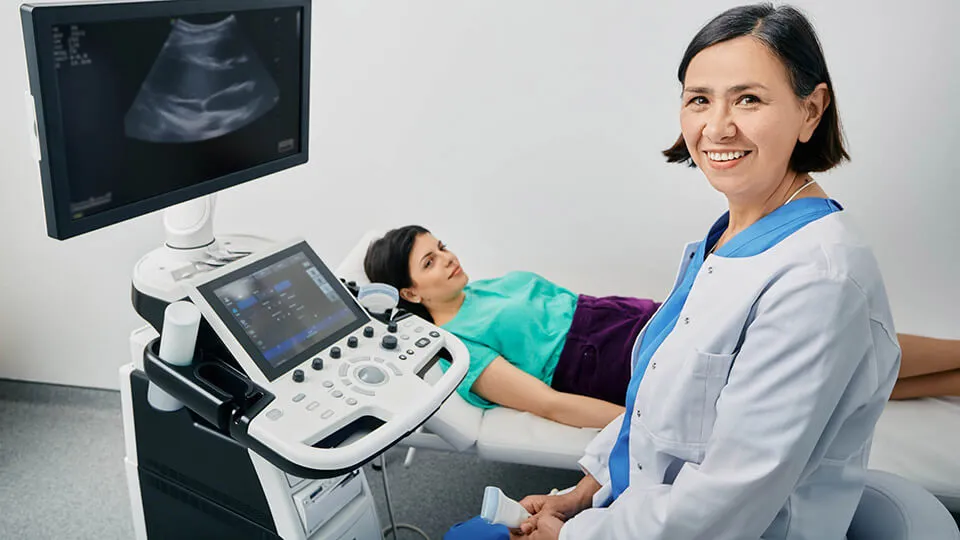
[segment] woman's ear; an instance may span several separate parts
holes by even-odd
[[[800,143],[808,143],[821,120],[826,109],[830,103],[830,99],[829,90],[826,83],[820,83],[807,98],[803,99],[802,106],[804,114],[802,127],[798,138]]]
[[[400,297],[408,302],[413,303],[422,303],[422,298],[411,288],[404,288],[399,291]]]

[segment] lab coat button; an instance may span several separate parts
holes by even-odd
[[[643,469],[642,464],[641,466],[638,462],[637,466],[638,470],[642,471]]]
[[[713,267],[711,266],[707,268],[708,275],[713,273]]]
[[[689,324],[690,320],[690,318],[688,317],[684,317],[684,323],[685,325]]]
[[[656,368],[656,363],[654,362],[653,364],[652,362],[651,369],[655,370]]]
[[[642,417],[642,414],[640,410],[637,410],[636,413],[636,415],[638,418]]]

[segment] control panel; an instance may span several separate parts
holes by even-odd
[[[385,322],[371,318],[305,242],[299,241],[237,261],[188,285],[189,295],[260,394],[272,396],[271,400],[244,418],[244,411],[234,411],[248,437],[299,468],[326,471],[349,471],[366,462],[419,427],[445,402],[466,374],[470,355],[456,337],[414,315]],[[430,383],[423,376],[439,361],[444,361],[444,375]]]
[[[250,425],[249,432],[252,436],[265,439],[297,440],[319,449],[333,449],[361,443],[363,438],[380,429],[388,422],[398,419],[419,408],[429,407],[429,396],[437,391],[422,376],[446,355],[446,333],[417,317],[411,316],[398,323],[385,324],[372,319],[361,328],[342,338],[320,353],[310,358],[270,384],[267,389],[277,397]]]

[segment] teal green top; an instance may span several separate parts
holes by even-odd
[[[578,296],[536,274],[528,272],[511,272],[502,277],[472,282],[465,287],[465,299],[457,315],[442,327],[462,340],[470,355],[470,367],[466,377],[456,390],[470,404],[483,408],[492,408],[497,406],[473,393],[471,389],[478,376],[499,355],[516,367],[550,385],[573,318]]]

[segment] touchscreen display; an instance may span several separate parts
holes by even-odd
[[[207,285],[205,295],[255,360],[269,377],[273,378],[293,366],[283,366],[305,351],[323,349],[367,321],[355,303],[347,303],[340,295],[342,286],[330,283],[333,277],[302,251],[295,251],[276,260],[267,259],[236,272]]]

